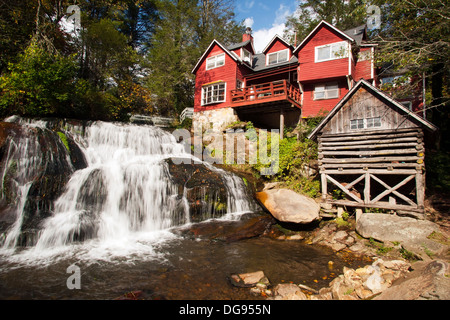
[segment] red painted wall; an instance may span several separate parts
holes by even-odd
[[[362,78],[366,80],[372,80],[372,73],[371,75],[372,63],[370,59],[368,60],[358,60],[356,64],[355,71],[353,75],[353,79],[357,82],[358,81]],[[371,48],[361,48],[360,53],[365,52],[371,52]]]
[[[304,91],[303,95],[302,116],[303,118],[314,117],[318,115],[324,115],[330,111],[345,95],[349,91],[346,79],[341,78],[330,82],[338,82],[339,90],[339,94],[338,98],[328,99],[314,100],[314,91],[315,85],[325,83],[322,81],[312,82],[305,84],[303,89]]]
[[[299,58],[299,81],[305,81],[329,78],[333,78],[348,75],[349,63],[348,58],[337,59],[333,60],[315,63],[315,47],[345,40],[343,36],[339,35],[330,28],[326,26],[322,26],[300,49],[297,53]]]
[[[267,55],[268,54],[279,51],[284,50],[290,48],[283,43],[283,42],[278,39],[275,39],[275,40],[267,49],[264,53]]]
[[[218,45],[214,45],[210,50],[210,51],[204,59],[196,72],[196,78],[194,104],[194,112],[219,108],[228,107],[230,106],[230,90],[234,89],[236,88],[237,68],[237,62],[232,59],[229,55],[225,53],[225,65],[220,67],[209,70],[206,70],[206,59],[208,58],[224,52]],[[205,105],[206,106],[201,106],[201,90],[203,85],[216,81],[221,81],[226,82],[226,98],[225,102]]]

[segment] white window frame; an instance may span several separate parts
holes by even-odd
[[[348,45],[347,41],[339,41],[341,42],[337,42],[320,46],[315,47],[315,63],[323,62],[328,61],[339,59],[348,58]],[[319,50],[323,49],[327,49],[325,48],[329,49],[329,58],[319,59]],[[343,55],[338,55],[339,51],[343,49],[341,48],[345,48],[344,49]]]
[[[223,53],[207,58],[206,61],[206,70],[209,70],[224,66],[225,64],[225,53]],[[209,65],[213,64],[212,65],[212,66]]]
[[[381,118],[382,117],[371,117],[373,118],[357,119],[350,120],[350,129],[353,130],[360,130],[367,129],[380,128],[382,127]]]
[[[266,55],[266,65],[273,65],[278,64],[284,62],[288,62],[290,58],[289,55],[289,49],[284,49],[279,51],[271,53],[270,53]],[[286,52],[286,60],[282,60],[280,61],[279,57],[281,53]],[[272,56],[273,56],[276,55],[276,62],[270,63],[269,63],[271,55]]]
[[[244,62],[248,62],[251,66],[252,62],[252,56],[251,52],[243,48],[241,48],[241,58]],[[247,56],[249,57],[246,57]]]
[[[208,85],[206,85],[202,87],[201,98],[201,104],[202,106],[207,105],[226,102],[226,82],[218,82]],[[219,92],[222,91],[223,90],[223,96],[221,100],[220,98],[221,94],[220,96]],[[223,89],[220,88],[223,84]],[[211,93],[209,96],[207,95]]]
[[[314,100],[319,100],[332,99],[339,98],[339,84],[336,82],[330,82],[332,83],[320,84],[315,86],[314,91]],[[337,88],[328,88],[326,87],[337,86]],[[323,93],[323,96],[319,97],[319,93]]]
[[[358,130],[363,129],[365,128],[364,119],[352,119],[354,120],[350,120],[350,129],[353,130]]]

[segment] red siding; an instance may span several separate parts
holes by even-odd
[[[370,59],[366,60],[360,60],[356,63],[355,72],[353,76],[354,81],[358,81],[362,78],[366,80],[371,80],[372,78],[372,63]],[[361,49],[360,53],[365,52],[371,52],[371,48],[361,48]]]
[[[287,49],[289,48],[288,46],[278,39],[277,39],[268,47],[270,48],[267,48],[266,52],[264,52],[266,55],[271,53]]]
[[[307,43],[303,45],[298,54],[300,64],[299,67],[299,81],[304,81],[338,77],[348,75],[349,73],[349,58],[336,59],[334,60],[315,63],[315,47],[346,40],[343,36],[339,35],[334,31],[325,25],[315,33]]]
[[[305,84],[303,88],[304,91],[303,96],[302,113],[302,117],[306,118],[310,117],[314,117],[318,115],[324,115],[330,111],[345,95],[349,91],[346,79],[342,79],[336,80],[330,82],[338,82],[339,88],[339,94],[338,98],[328,99],[314,100],[314,91],[315,85],[323,84],[328,82],[319,81],[317,82]]]
[[[292,49],[290,48],[285,44],[277,38],[270,44],[270,45],[266,50],[264,53],[265,53],[265,57],[266,59],[265,63],[267,64],[267,55],[271,53],[277,52],[283,50],[289,49],[288,61],[292,56]]]
[[[215,45],[204,59],[196,72],[196,78],[194,104],[194,112],[214,109],[218,108],[229,107],[231,98],[230,95],[230,90],[236,88],[237,66],[237,62],[232,59],[228,54],[225,54],[225,65],[221,67],[215,68],[210,70],[206,70],[206,60],[210,57],[224,52],[219,46]],[[226,82],[226,97],[225,102],[212,104],[201,106],[201,91],[203,85],[217,81],[221,81]]]

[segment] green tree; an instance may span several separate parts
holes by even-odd
[[[324,20],[341,30],[347,30],[361,25],[365,23],[366,14],[366,6],[367,0],[331,0],[327,1],[313,0],[299,0],[299,4],[297,13],[289,17],[286,24],[285,37],[293,43],[294,41],[294,32],[297,32],[297,39],[301,41],[315,28],[320,21]]]
[[[54,116],[65,115],[69,113],[65,108],[70,108],[70,100],[73,93],[74,80],[77,72],[77,66],[76,61],[73,56],[65,57],[58,54],[52,55],[33,42],[25,49],[24,53],[19,55],[17,63],[9,63],[7,72],[0,77],[0,113],[4,116],[12,114],[18,114],[24,116]]]
[[[376,56],[377,65],[382,66],[388,64],[392,65],[391,69],[402,71],[407,78],[412,80],[409,86],[404,86],[404,91],[411,91],[425,76],[427,93],[426,111],[430,120],[440,128],[441,136],[445,137],[449,134],[450,116],[449,104],[450,92],[449,82],[450,78],[449,70],[450,64],[450,7],[447,1],[441,0],[377,0],[373,2],[381,8],[382,15],[381,20],[382,24],[380,30],[373,30],[373,41],[379,44]],[[441,146],[450,151],[450,144],[443,138]]]
[[[234,15],[229,1],[217,0],[202,1],[194,0],[158,0],[156,4],[160,19],[156,26],[155,32],[149,44],[148,61],[149,75],[147,79],[147,85],[157,97],[157,103],[158,112],[164,114],[179,114],[184,108],[193,106],[194,78],[191,72],[200,56],[214,38],[225,43],[237,42],[242,35],[240,26],[233,19]]]
[[[128,44],[137,50],[141,52],[146,49],[145,43],[149,41],[154,31],[158,18],[155,1],[141,0],[125,0],[125,5],[120,14],[120,21],[121,23],[119,27],[120,32],[127,36]]]

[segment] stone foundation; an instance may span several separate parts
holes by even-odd
[[[208,110],[204,111],[194,112],[193,119],[193,125],[197,124],[197,125],[201,124],[203,130],[209,129],[213,129],[215,131],[224,131],[227,126],[239,120],[239,119],[235,112],[233,108],[219,108],[221,109]]]

